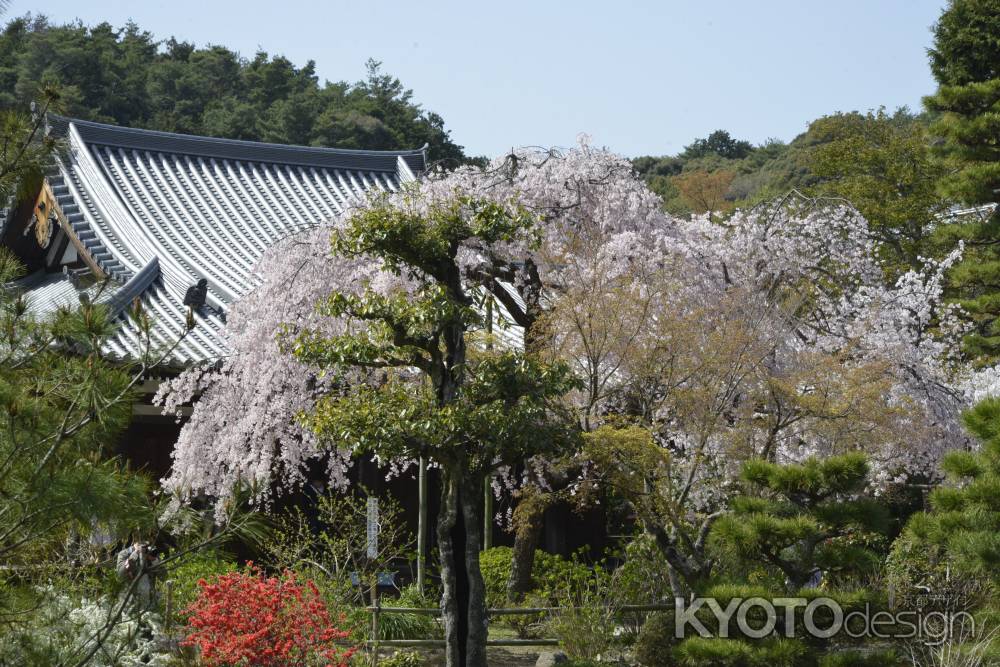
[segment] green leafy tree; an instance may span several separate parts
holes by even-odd
[[[955,170],[945,181],[946,190],[958,200],[971,204],[1000,202],[1000,151],[996,139],[1000,126],[997,114],[1000,101],[1000,3],[995,0],[951,0],[934,28],[934,46],[929,51],[931,70],[939,85],[937,93],[924,99],[928,109],[941,115],[933,130],[946,141],[941,148]]]
[[[734,139],[727,131],[719,129],[713,132],[708,137],[697,139],[685,148],[680,156],[686,159],[701,158],[710,155],[716,155],[722,158],[736,160],[743,159],[754,151],[754,145],[748,141]]]
[[[942,139],[939,149],[950,172],[941,184],[945,194],[956,201],[973,206],[1000,202],[1000,146],[997,141],[1000,131],[1000,3],[996,0],[951,0],[934,28],[934,46],[929,51],[931,70],[939,85],[937,92],[925,99],[925,106],[939,117],[932,127],[932,133]],[[975,218],[961,221],[942,230],[942,235],[948,242],[965,241],[966,251],[963,260],[952,273],[953,286],[976,325],[976,331],[965,342],[971,354],[994,360],[1000,352],[1000,292],[997,287],[1000,282],[1000,214],[995,210],[986,222]]]
[[[599,480],[601,488],[612,491],[628,504],[645,533],[649,535],[670,566],[667,573],[675,596],[681,597],[688,592],[700,592],[709,580],[716,561],[708,551],[707,539],[713,523],[720,516],[719,512],[691,512],[687,500],[690,490],[683,477],[686,470],[677,470],[670,452],[657,444],[649,430],[638,426],[619,428],[603,426],[584,435],[584,453],[602,472]]]
[[[827,194],[845,197],[869,220],[870,228],[880,242],[890,280],[909,269],[919,269],[922,265],[921,258],[932,255],[931,236],[940,215],[946,211],[948,205],[938,192],[938,183],[944,172],[944,166],[932,157],[925,124],[903,108],[891,115],[881,109],[876,112],[837,114],[822,118],[812,124],[811,131],[824,139],[811,153],[811,170],[824,181],[817,187]]]
[[[389,459],[426,457],[440,466],[442,477],[441,508],[437,522],[448,665],[486,665],[486,597],[479,561],[485,479],[500,466],[522,461],[536,454],[553,454],[572,446],[573,426],[555,416],[553,401],[577,385],[566,365],[545,363],[519,352],[494,352],[474,341],[486,325],[475,298],[491,277],[490,261],[497,261],[504,244],[532,241],[538,220],[521,209],[462,198],[420,206],[405,197],[401,200],[380,200],[351,216],[333,238],[334,261],[371,261],[408,286],[386,291],[365,290],[360,294],[336,291],[320,306],[322,313],[348,322],[348,333],[331,336],[309,331],[298,334],[291,343],[298,358],[345,377],[345,392],[325,397],[305,419],[311,428],[329,443]],[[458,249],[473,247],[484,257],[482,284],[461,272]],[[366,383],[346,383],[346,377],[373,368],[380,373]]]
[[[638,157],[632,160],[633,166],[651,189],[662,198],[665,210],[675,215],[689,215],[693,211],[674,181],[677,176],[691,172],[703,172],[710,173],[721,170],[735,174],[725,192],[727,200],[739,207],[745,207],[786,195],[792,188],[805,191],[821,180],[811,170],[811,148],[824,140],[812,128],[788,143],[772,139],[748,151],[743,148],[727,148],[707,139],[697,140],[678,155],[657,157],[650,156]],[[735,141],[741,146],[747,142]]]
[[[453,142],[441,116],[423,109],[399,80],[383,72],[379,62],[369,60],[367,77],[362,82],[320,82],[312,60],[299,67],[286,58],[259,52],[247,60],[224,46],[199,47],[172,39],[161,42],[131,22],[119,30],[105,22],[91,27],[80,24],[54,25],[43,17],[28,17],[11,20],[0,35],[0,109],[25,110],[26,100],[37,99],[46,87],[56,90],[64,101],[66,113],[83,119],[151,129],[258,141],[365,149],[416,148],[428,143],[428,158],[453,167],[466,161],[462,148]]]
[[[749,486],[746,494],[732,499],[732,511],[715,523],[712,534],[742,558],[775,568],[784,574],[787,588],[792,591],[802,589],[819,573],[848,573],[868,570],[878,559],[877,553],[865,546],[864,538],[886,531],[889,515],[883,505],[863,495],[868,475],[868,465],[863,454],[853,453],[822,459],[811,458],[800,464],[781,465],[761,460],[748,461],[744,466],[743,479]]]
[[[966,428],[982,442],[979,451],[954,451],[945,457],[941,466],[949,479],[929,493],[927,511],[912,516],[902,536],[897,540],[890,558],[890,575],[905,603],[916,594],[932,593],[928,602],[921,598],[919,604],[947,613],[969,612],[977,618],[974,625],[962,625],[951,641],[962,655],[987,655],[984,665],[1000,656],[995,629],[999,615],[995,601],[1000,569],[1000,399],[993,397],[980,402],[963,415]]]

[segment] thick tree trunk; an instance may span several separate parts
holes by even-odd
[[[486,667],[486,642],[488,630],[488,618],[485,602],[485,589],[479,564],[482,515],[482,476],[469,474],[463,466],[445,472],[442,508],[438,523],[438,536],[441,565],[442,593],[441,605],[445,629],[447,667]]]
[[[467,665],[486,665],[486,643],[488,636],[489,618],[486,603],[485,585],[480,568],[480,559],[483,521],[483,476],[474,475],[467,479],[460,497],[465,529],[464,553],[465,557],[465,571],[468,583],[468,612]]]
[[[520,604],[531,587],[534,559],[544,524],[544,514],[549,502],[544,493],[537,487],[529,485],[522,490],[523,494],[514,510],[513,518],[515,537],[512,553],[512,566],[507,588],[508,601]],[[535,326],[541,313],[540,302],[542,294],[542,282],[536,264],[529,258],[518,271],[514,284],[523,301],[523,310],[506,294],[506,287],[494,287],[493,292],[515,317],[516,321],[523,327],[525,356],[535,356],[540,354],[548,341],[545,328]]]
[[[686,593],[684,585],[673,567],[668,564],[667,573],[671,588],[674,598],[684,598]]]
[[[535,552],[538,546],[544,525],[544,516],[547,510],[559,501],[559,492],[565,489],[571,479],[576,478],[580,471],[576,464],[570,463],[550,468],[548,478],[545,483],[549,490],[543,491],[541,481],[524,485],[514,511],[513,522],[515,537],[513,549],[511,574],[508,583],[508,599],[512,602],[521,602],[531,586]]]
[[[671,583],[676,597],[677,593],[677,584],[682,582],[689,593],[697,593],[708,580],[713,564],[708,560],[703,551],[689,554],[684,554],[678,547],[677,540],[669,534],[665,528],[654,522],[644,518],[642,522],[647,533],[653,536],[656,545],[671,567],[672,573]]]
[[[512,568],[507,590],[508,599],[515,603],[521,602],[531,587],[531,583],[535,553],[544,523],[543,519],[547,505],[540,491],[526,488],[525,492],[514,511],[513,521],[515,529],[515,538],[512,553]]]

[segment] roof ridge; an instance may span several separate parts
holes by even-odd
[[[60,135],[67,134],[70,126],[74,126],[85,143],[148,151],[195,155],[203,157],[329,168],[344,168],[364,171],[397,172],[399,158],[403,158],[416,172],[425,169],[427,144],[415,149],[385,151],[292,145],[203,136],[119,126],[49,114],[48,119],[51,130]]]

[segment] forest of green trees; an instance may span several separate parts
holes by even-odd
[[[417,148],[428,143],[430,159],[452,167],[466,160],[462,148],[453,141],[441,117],[413,102],[412,92],[370,60],[367,79],[358,83],[319,81],[312,61],[300,66],[281,56],[258,52],[248,59],[223,46],[200,47],[171,38],[163,41],[132,23],[119,29],[105,23],[91,27],[80,24],[54,25],[44,18],[28,16],[9,21],[0,37],[0,108],[19,108],[38,98],[43,87],[52,86],[58,92],[63,113],[78,118],[133,127],[267,142],[369,149]]]

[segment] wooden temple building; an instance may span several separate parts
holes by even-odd
[[[107,343],[106,354],[113,359],[138,358],[146,341],[129,317],[129,306],[138,298],[154,323],[150,336],[153,345],[168,346],[179,338],[186,327],[188,309],[183,302],[188,289],[205,280],[205,305],[194,314],[196,325],[173,350],[159,376],[163,377],[196,363],[210,362],[227,354],[224,330],[228,308],[252,288],[252,270],[266,249],[280,239],[338,215],[348,202],[374,190],[395,191],[427,170],[426,148],[397,151],[371,151],[293,146],[203,137],[119,127],[50,115],[47,130],[64,141],[36,199],[7,211],[1,220],[0,241],[15,252],[27,266],[29,275],[20,282],[32,311],[41,314],[78,303],[82,293],[107,303],[122,325]],[[142,386],[146,396],[134,405],[134,419],[118,448],[135,464],[160,477],[167,471],[180,426],[148,402],[158,383],[153,376]],[[550,551],[565,553],[592,541],[595,533],[603,533],[603,525],[592,525],[583,530],[565,531],[569,516],[553,516],[542,545]],[[416,497],[416,481],[402,479],[391,491],[398,496]],[[497,542],[507,541],[499,531]],[[432,511],[437,499],[431,492]]]

